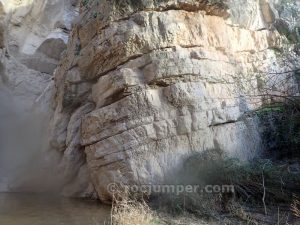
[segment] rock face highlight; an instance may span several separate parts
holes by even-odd
[[[111,201],[111,195],[106,188],[109,183],[138,184],[161,183],[181,162],[187,156],[193,153],[211,149],[219,149],[227,154],[246,160],[256,156],[262,148],[255,117],[247,116],[248,112],[261,106],[263,102],[259,89],[261,73],[265,79],[272,73],[277,73],[293,68],[295,64],[282,64],[285,58],[277,55],[275,49],[284,49],[285,37],[279,33],[273,25],[279,16],[273,1],[194,1],[190,0],[176,1],[91,1],[81,2],[80,19],[71,33],[67,51],[55,73],[56,93],[51,146],[58,151],[64,152],[63,163],[65,167],[64,171],[72,177],[71,186],[83,177],[81,174],[90,174],[92,182],[100,199],[104,201]],[[295,90],[294,78],[290,78],[288,90]],[[282,74],[280,79],[287,79],[286,74]],[[295,58],[295,53],[289,53],[289,57]],[[247,13],[241,13],[245,9]]]
[[[299,13],[299,5],[296,1],[272,0],[98,0],[84,0],[80,2],[72,0],[0,0],[0,138],[11,137],[16,138],[15,129],[4,126],[7,115],[21,118],[23,131],[20,136],[27,140],[33,139],[34,147],[30,145],[28,151],[17,146],[26,157],[30,165],[26,174],[47,169],[47,176],[42,172],[35,178],[14,182],[7,178],[6,170],[0,169],[0,191],[15,191],[32,190],[31,184],[40,183],[42,177],[45,185],[59,183],[52,188],[67,196],[99,198],[108,203],[112,197],[106,186],[111,183],[130,184],[151,184],[164,183],[186,158],[197,152],[216,150],[230,156],[246,160],[260,154],[264,147],[258,130],[259,120],[251,112],[274,100],[268,96],[285,95],[300,93],[294,71],[299,68],[299,26],[295,21]],[[6,158],[1,154],[8,149],[0,145],[0,166],[17,160],[14,156]],[[284,81],[284,85],[277,87],[276,83]],[[28,133],[30,137],[24,137],[23,133]],[[40,192],[43,188],[35,186]]]

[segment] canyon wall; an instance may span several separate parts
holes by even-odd
[[[0,42],[3,49],[0,71],[14,96],[31,109],[45,113],[50,140],[45,153],[54,152],[59,155],[52,160],[53,172],[62,180],[63,194],[69,196],[98,197],[103,201],[111,201],[111,195],[106,188],[109,183],[137,184],[162,183],[182,162],[184,158],[194,153],[212,149],[216,149],[230,156],[248,160],[259,154],[263,148],[258,129],[258,119],[249,112],[260,108],[267,100],[262,92],[262,84],[271,86],[274,82],[285,81],[285,85],[271,91],[275,93],[283,91],[287,94],[298,91],[293,72],[299,65],[296,42],[299,36],[297,25],[290,22],[296,16],[290,11],[299,9],[298,3],[266,0],[130,0],[85,0],[80,3],[79,16],[76,16],[76,1],[42,1],[34,0],[20,1],[18,8],[11,6],[12,1],[2,1],[8,14],[6,27],[6,41]],[[290,6],[282,8],[283,3]]]
[[[50,165],[54,168],[58,159],[52,160],[52,154],[47,147],[48,125],[52,112],[51,103],[54,91],[53,73],[61,58],[61,53],[65,50],[71,28],[71,23],[78,14],[78,6],[75,1],[13,0],[0,0],[0,140],[0,191],[8,191],[39,190],[42,185],[47,189],[53,186],[46,182],[47,178],[57,176],[54,169],[53,173],[46,172]],[[59,155],[53,158],[60,158]]]
[[[111,195],[107,190],[107,185],[113,182],[128,184],[134,183],[143,184],[164,182],[167,176],[178,167],[183,159],[192,153],[212,149],[218,149],[231,156],[247,160],[257,155],[262,148],[255,117],[248,116],[248,112],[262,106],[262,99],[259,94],[259,85],[261,73],[265,79],[275,73],[291,70],[297,65],[286,62],[285,53],[277,54],[277,48],[285,52],[289,45],[285,37],[279,33],[274,25],[280,15],[273,4],[263,1],[177,1],[107,1],[82,1],[79,21],[71,34],[66,55],[55,73],[56,93],[52,147],[64,153],[63,160],[67,162],[68,167],[75,168],[71,163],[78,165],[79,158],[85,158],[93,184],[101,200],[110,201]],[[288,79],[286,90],[294,90],[294,78],[287,78],[286,74],[278,75],[276,79]],[[288,57],[296,59],[295,53],[287,53]],[[77,173],[80,176],[85,167],[81,167]]]

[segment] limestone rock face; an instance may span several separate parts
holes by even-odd
[[[76,2],[71,0],[59,1],[23,0],[1,0],[0,9],[1,18],[0,33],[0,46],[2,50],[2,70],[1,75],[2,79],[12,90],[13,95],[17,96],[24,104],[29,109],[45,90],[50,88],[48,87],[51,82],[51,78],[56,67],[61,57],[62,52],[66,49],[66,45],[71,27],[71,21],[76,17]]]
[[[280,72],[293,68],[294,64],[285,63],[283,67],[284,56],[279,57],[275,49],[281,49],[287,39],[272,26],[279,15],[274,3],[266,0],[256,1],[197,1],[193,0],[135,1],[82,1],[79,21],[72,31],[66,53],[55,73],[56,94],[55,99],[55,112],[52,122],[53,137],[50,145],[58,151],[64,152],[65,172],[71,171],[78,162],[85,166],[75,171],[79,175],[87,166],[100,200],[110,201],[111,195],[106,188],[108,184],[114,182],[126,184],[138,183],[143,184],[163,182],[167,175],[179,165],[185,157],[193,153],[211,149],[219,149],[228,154],[246,160],[258,154],[262,148],[255,118],[246,116],[248,112],[259,107],[262,103],[262,97],[250,98],[249,96],[259,96],[260,76],[268,77],[270,73]],[[297,61],[295,54],[289,52],[289,56]],[[292,79],[289,88],[294,88]],[[280,77],[286,79],[286,74]]]
[[[300,15],[300,2],[298,1],[288,1],[276,0],[278,1],[274,1],[274,6],[277,10],[277,15],[275,23],[275,26],[280,33],[285,36],[291,42],[295,44],[296,44],[295,49],[296,53],[300,56],[300,44],[299,46],[300,38],[300,29],[299,25]]]
[[[75,163],[69,168],[72,173],[65,174],[61,172],[62,152],[50,151],[48,136],[49,120],[53,112],[51,105],[54,93],[53,73],[59,62],[67,44],[70,31],[72,27],[72,23],[78,14],[78,1],[70,0],[58,1],[48,0],[0,0],[0,140],[0,191],[57,191],[66,184],[70,185],[66,189],[69,195],[84,196],[86,189],[89,197],[93,191],[83,154],[76,157],[70,156]],[[74,174],[80,177],[76,182],[72,182]],[[74,116],[74,122],[77,122],[78,118]],[[78,145],[73,141],[72,146]],[[74,130],[78,129],[74,126]]]
[[[6,114],[28,121],[17,126],[21,138],[27,132],[26,140],[33,140],[35,151],[25,152],[30,165],[33,157],[38,164],[28,166],[26,174],[40,171],[37,177],[8,184],[2,161],[8,162],[17,161],[14,157],[4,157],[0,150],[0,190],[30,190],[30,184],[39,190],[43,188],[39,185],[42,177],[45,185],[57,189],[67,196],[88,197],[97,197],[104,201],[110,201],[112,196],[107,189],[109,183],[138,184],[161,183],[193,153],[216,149],[228,155],[247,160],[260,153],[262,147],[257,118],[248,113],[270,100],[265,95],[265,88],[272,94],[287,94],[299,91],[292,72],[288,72],[300,67],[298,46],[299,30],[296,22],[299,9],[298,1],[271,0],[86,0],[79,2],[75,0],[0,0],[0,134],[15,138],[15,128],[10,131],[10,125],[5,126]],[[284,81],[284,86],[274,88],[274,84]],[[16,142],[7,140],[9,147]],[[44,170],[49,171],[45,177]]]

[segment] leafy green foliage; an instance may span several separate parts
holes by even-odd
[[[90,0],[82,0],[82,5],[85,7],[89,4]]]
[[[260,130],[263,141],[264,148],[266,149],[265,155],[268,157],[274,157],[278,159],[287,158],[295,158],[300,157],[300,113],[294,105],[295,104],[298,105],[296,99],[294,104],[288,103],[290,104],[278,104],[267,107],[264,107],[256,112],[257,115],[260,121],[261,126]]]

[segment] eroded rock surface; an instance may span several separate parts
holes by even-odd
[[[39,141],[38,153],[32,156],[45,158],[28,171],[45,168],[44,161],[54,175],[44,179],[44,185],[57,182],[64,195],[82,197],[98,197],[104,201],[111,201],[111,195],[106,188],[109,183],[137,184],[161,183],[180,165],[185,158],[196,152],[213,149],[218,149],[226,154],[246,160],[260,153],[262,144],[257,128],[259,124],[257,118],[248,114],[268,100],[263,89],[266,85],[272,93],[294,93],[298,91],[293,71],[299,67],[298,48],[299,29],[296,22],[299,5],[296,1],[267,0],[85,0],[80,2],[80,8],[76,0],[0,0],[0,113],[10,114],[11,110],[23,116],[33,115],[35,124],[42,125],[40,135],[45,132],[46,137],[41,148]],[[23,180],[13,186],[13,191],[24,187]],[[280,81],[286,81],[279,89],[270,88]],[[26,180],[29,185],[41,180],[42,172],[37,180]],[[0,180],[0,190],[8,188],[6,183]]]
[[[64,1],[17,0],[1,0],[0,12],[2,16],[0,30],[2,30],[0,38],[3,51],[2,63],[5,68],[1,73],[2,78],[11,89],[13,94],[18,98],[22,98],[21,102],[28,106],[27,109],[29,109],[45,90],[51,82],[52,75],[59,62],[62,53],[66,48],[66,44],[68,40],[69,31],[71,30],[71,22],[77,14],[76,2],[68,0]]]
[[[166,176],[179,165],[184,157],[194,152],[210,149],[220,149],[230,155],[244,159],[248,159],[256,155],[262,147],[255,118],[247,116],[247,112],[262,105],[262,99],[259,95],[260,76],[269,77],[270,73],[279,72],[294,68],[295,64],[287,63],[283,66],[284,56],[278,56],[276,49],[284,49],[285,37],[279,33],[273,25],[279,15],[273,2],[265,1],[196,1],[192,0],[164,1],[90,1],[82,1],[80,20],[71,33],[67,51],[55,74],[56,91],[55,104],[56,109],[53,119],[53,138],[50,146],[64,153],[65,172],[75,167],[71,163],[82,162],[82,167],[75,173],[87,172],[86,165],[101,201],[109,201],[112,195],[106,190],[109,183],[116,182],[125,184],[132,183],[146,184],[163,182]],[[288,87],[291,91],[295,85],[292,77]],[[289,53],[289,57],[296,59],[295,53]],[[287,79],[285,73],[280,79]],[[254,99],[248,96],[259,96]]]
[[[69,178],[61,172],[59,165],[62,157],[62,152],[50,151],[48,137],[49,120],[53,112],[51,105],[54,92],[53,73],[57,66],[66,47],[72,23],[78,14],[78,1],[70,0],[61,1],[29,0],[0,0],[0,137],[1,141],[0,150],[0,168],[1,172],[0,191],[56,191],[69,182]],[[70,185],[68,193],[79,197],[90,183],[90,178],[83,169],[80,174],[81,179],[77,182],[75,187]],[[82,159],[75,161],[80,168],[80,162],[85,163]],[[76,174],[77,169],[71,168]]]

